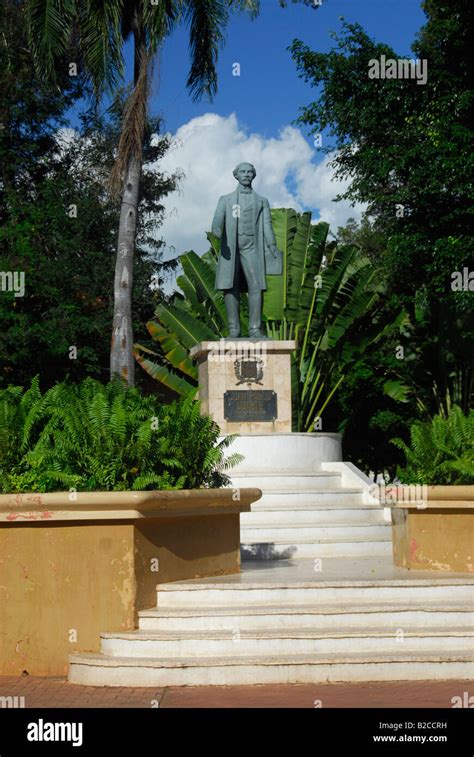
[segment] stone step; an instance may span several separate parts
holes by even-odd
[[[376,511],[382,510],[379,505],[363,504],[363,491],[352,489],[337,488],[324,490],[320,489],[292,491],[264,491],[260,500],[251,504],[251,511],[273,509],[271,510],[301,508],[299,507],[321,508],[330,507],[331,509],[339,507],[350,508],[354,506],[364,507]]]
[[[341,474],[320,472],[290,475],[283,475],[276,473],[265,473],[246,475],[231,474],[233,488],[253,487],[260,488],[263,492],[276,491],[316,491],[333,490],[341,487],[341,483],[342,479]]]
[[[379,536],[373,539],[357,540],[314,542],[305,542],[300,538],[297,543],[291,542],[279,542],[275,540],[271,542],[255,542],[251,543],[241,541],[241,560],[247,561],[302,559],[333,558],[342,557],[346,558],[363,557],[378,557],[389,556],[393,553],[391,540],[382,541]]]
[[[392,628],[444,628],[450,626],[456,626],[470,629],[474,629],[474,612],[463,603],[455,602],[432,603],[425,602],[421,609],[406,602],[365,602],[359,601],[356,608],[350,603],[334,602],[316,606],[297,606],[261,605],[253,607],[230,606],[224,607],[177,608],[165,609],[153,608],[139,612],[139,630],[150,631],[179,631],[183,629],[190,631],[282,629],[288,630],[294,628],[308,629],[341,628],[360,628],[366,626]]]
[[[316,580],[298,583],[279,581],[277,577],[273,583],[244,583],[231,582],[213,583],[209,578],[205,583],[202,579],[185,582],[175,582],[159,585],[157,592],[157,609],[181,608],[185,609],[233,606],[237,609],[255,607],[263,604],[294,607],[311,606],[320,607],[332,602],[347,603],[356,609],[358,602],[404,602],[418,608],[423,608],[427,602],[463,602],[471,610],[474,606],[474,582],[462,579],[436,578],[431,580],[427,579],[402,579],[351,581]]]
[[[456,650],[445,650],[441,653],[429,650],[410,652],[400,644],[395,650],[388,653],[372,652],[295,655],[280,655],[273,657],[249,657],[237,654],[233,657],[211,658],[194,657],[184,658],[163,658],[159,659],[141,658],[110,657],[96,653],[77,653],[70,655],[69,681],[77,684],[103,686],[132,686],[155,687],[193,685],[251,685],[269,683],[304,683],[412,680],[441,680],[474,678],[474,655]]]
[[[357,505],[351,508],[343,507],[336,509],[319,506],[304,505],[302,506],[261,508],[240,514],[240,520],[241,528],[253,527],[257,525],[291,525],[304,524],[308,525],[321,524],[339,525],[350,527],[354,525],[390,524],[384,518],[383,509],[370,507],[364,509]]]
[[[269,542],[277,544],[282,543],[295,544],[312,542],[321,543],[373,541],[378,540],[391,542],[391,525],[387,523],[377,524],[372,523],[366,524],[334,524],[328,523],[314,524],[310,523],[289,524],[285,523],[263,524],[256,523],[241,525],[240,533],[241,543],[246,544]]]
[[[290,654],[307,655],[360,652],[395,652],[401,644],[408,651],[418,651],[429,650],[442,652],[446,650],[474,653],[474,629],[451,627],[443,629],[422,628],[378,629],[364,627],[360,628],[318,629],[266,629],[254,631],[240,630],[160,632],[144,631],[101,633],[101,653],[108,656],[153,658],[170,657],[182,658],[197,657],[221,657],[237,655],[271,657]]]

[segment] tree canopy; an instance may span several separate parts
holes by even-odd
[[[27,384],[38,372],[45,387],[67,375],[80,380],[88,375],[106,380],[108,376],[113,277],[117,232],[118,204],[110,199],[106,189],[120,130],[120,112],[124,101],[119,92],[115,105],[104,118],[89,110],[75,130],[68,128],[67,111],[82,98],[84,90],[74,77],[65,76],[60,89],[32,74],[23,6],[7,1],[0,10],[3,33],[0,43],[0,62],[4,84],[1,105],[0,158],[2,191],[0,195],[0,272],[18,271],[25,273],[25,296],[17,297],[11,291],[0,291],[0,384]],[[138,252],[134,283],[135,301],[135,323],[138,335],[142,334],[152,298],[159,299],[150,289],[151,278],[158,286],[165,272],[160,260],[162,244],[158,230],[164,213],[163,198],[176,187],[176,177],[145,170],[140,195],[141,218],[138,233]],[[147,125],[144,155],[146,162],[156,161],[167,150],[167,139],[151,139],[159,131],[160,123],[149,121]],[[77,358],[70,358],[70,347],[77,347]]]
[[[300,76],[317,90],[317,99],[303,107],[297,122],[319,133],[326,132],[330,142],[324,149],[331,154],[336,176],[351,180],[342,197],[367,204],[374,232],[386,238],[376,254],[388,280],[388,297],[404,306],[411,320],[401,337],[407,355],[414,359],[399,366],[406,381],[421,381],[418,399],[431,411],[434,395],[446,410],[446,396],[454,398],[466,409],[472,400],[472,358],[474,347],[472,293],[452,287],[453,273],[474,268],[474,246],[471,234],[473,202],[472,167],[473,70],[471,53],[474,7],[469,0],[427,0],[422,4],[428,19],[412,45],[414,56],[427,61],[428,80],[423,85],[413,78],[369,78],[370,62],[384,55],[388,60],[402,57],[386,44],[371,39],[359,24],[342,23],[342,33],[334,35],[335,45],[327,54],[314,51],[297,39],[289,47]]]

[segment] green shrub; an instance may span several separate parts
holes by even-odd
[[[474,483],[474,409],[466,417],[458,406],[453,406],[447,416],[437,415],[429,422],[416,421],[410,428],[410,447],[402,439],[393,439],[392,443],[404,452],[407,463],[406,467],[397,469],[397,475],[402,483],[408,483],[457,485]]]
[[[174,489],[224,486],[230,482],[224,471],[242,458],[235,454],[225,459],[224,453],[234,437],[227,437],[219,442],[220,428],[211,418],[200,414],[199,403],[189,398],[165,406],[154,396],[142,396],[137,389],[126,388],[118,381],[104,385],[90,378],[76,385],[65,382],[57,384],[42,395],[38,381],[36,377],[27,391],[17,387],[0,390],[0,492],[51,491],[73,488],[79,491],[116,490]]]

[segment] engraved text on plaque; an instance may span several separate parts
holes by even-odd
[[[275,392],[271,390],[229,390],[224,393],[224,415],[225,419],[232,422],[273,421],[277,419],[277,396]]]

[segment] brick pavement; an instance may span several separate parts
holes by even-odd
[[[394,708],[450,708],[452,697],[468,692],[468,696],[474,696],[474,681],[438,681],[353,683],[291,684],[243,686],[143,688],[117,687],[93,687],[70,684],[62,677],[0,676],[0,697],[25,697],[24,704],[26,708],[148,708],[153,706],[163,708],[269,707],[274,708],[313,708],[318,705],[327,708],[379,707]]]

